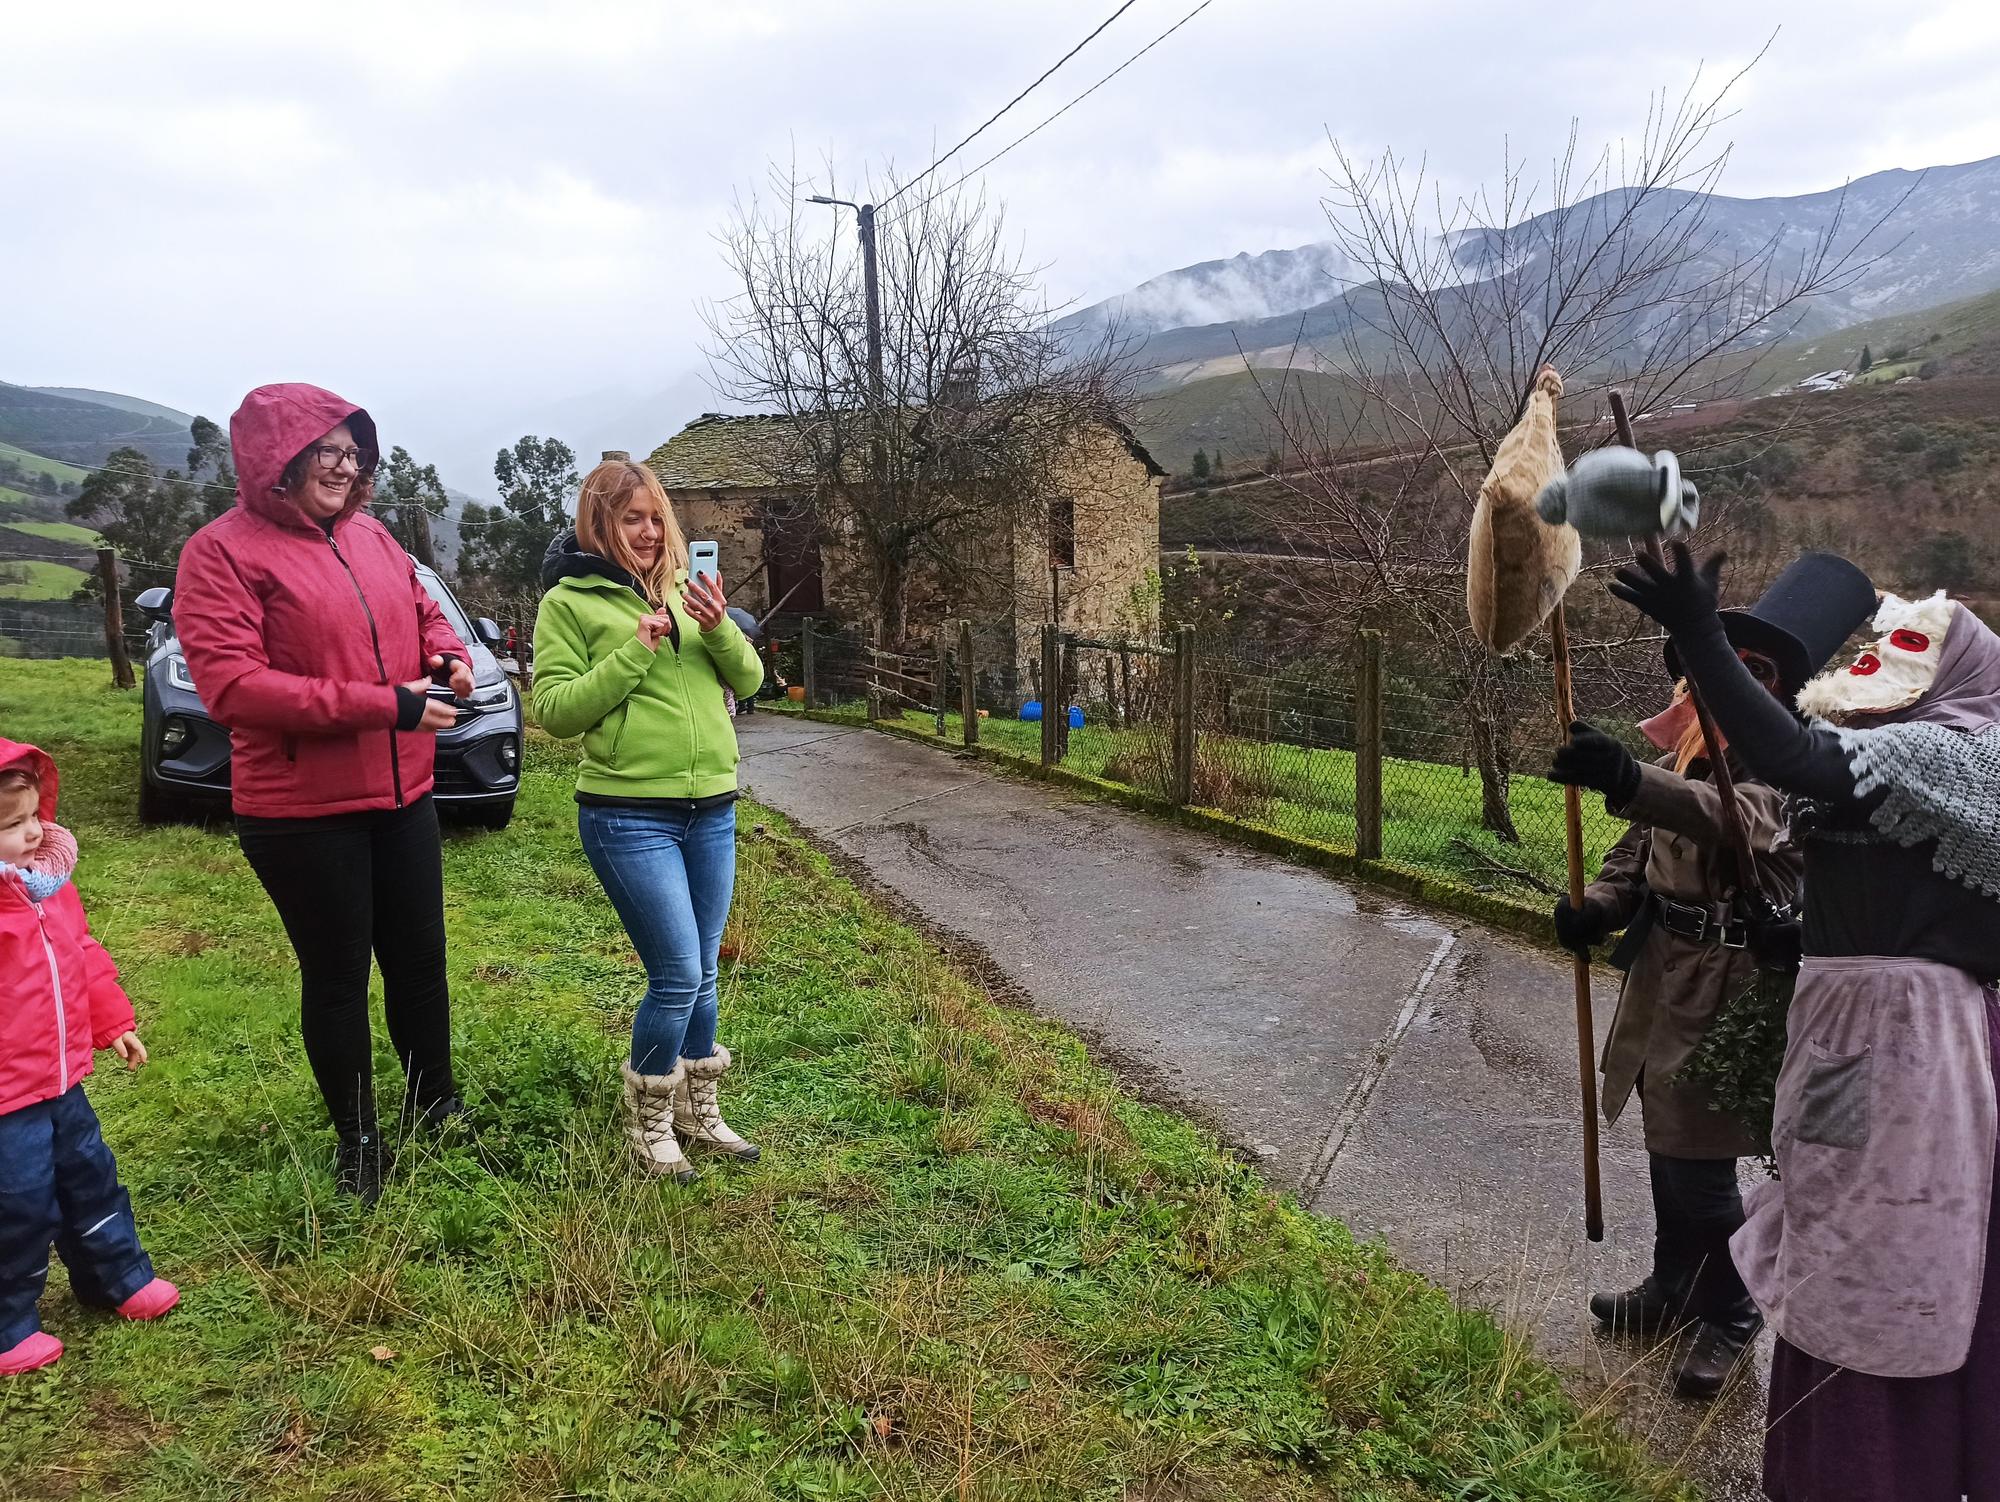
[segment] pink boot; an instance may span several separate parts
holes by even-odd
[[[22,1374],[50,1366],[62,1357],[65,1349],[60,1341],[43,1331],[36,1331],[5,1351],[0,1351],[0,1376]]]
[[[156,1319],[170,1310],[179,1302],[180,1293],[176,1285],[163,1279],[156,1277],[117,1306],[117,1313],[123,1318],[142,1321]]]

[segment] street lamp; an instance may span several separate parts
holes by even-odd
[[[856,211],[858,233],[864,265],[867,348],[871,403],[879,412],[882,390],[881,324],[875,231],[875,207],[871,204],[860,204],[826,196],[814,195],[807,200],[813,204],[850,207]]]

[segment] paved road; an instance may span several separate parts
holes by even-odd
[[[1754,1498],[1763,1371],[1710,1408],[1673,1399],[1658,1356],[1599,1336],[1581,1301],[1589,1287],[1625,1287],[1644,1274],[1651,1223],[1636,1112],[1604,1136],[1607,1239],[1594,1248],[1582,1237],[1570,969],[1555,959],[1464,922],[1421,913],[1363,889],[1175,826],[880,733],[760,713],[741,723],[746,789],[849,858],[929,925],[977,947],[1035,1008],[1072,1026],[1136,1089],[1202,1119],[1307,1204],[1386,1244],[1464,1301],[1490,1308],[1570,1374],[1580,1399],[1618,1410],[1662,1458],[1682,1465],[1714,1498]],[[1600,983],[1599,1037],[1614,993]]]

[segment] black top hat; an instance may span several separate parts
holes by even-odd
[[[1778,665],[1784,696],[1788,701],[1832,659],[1855,630],[1873,615],[1878,605],[1875,588],[1860,568],[1844,558],[1828,553],[1805,553],[1785,568],[1752,607],[1719,612],[1727,638],[1740,650],[1753,650],[1770,658]],[[1683,676],[1675,647],[1670,639],[1665,648],[1666,667],[1674,679]]]

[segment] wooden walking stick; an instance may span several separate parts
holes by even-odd
[[[1583,1133],[1582,1146],[1586,1236],[1593,1243],[1603,1240],[1597,1085],[1591,983],[1591,961],[1587,952],[1572,955]],[[1550,619],[1556,713],[1565,745],[1575,718],[1565,609],[1558,603]],[[1569,904],[1580,912],[1584,899],[1584,870],[1580,788],[1573,784],[1565,786],[1565,826]]]
[[[1731,849],[1740,888],[1746,895],[1758,891],[1754,862],[1735,793],[1733,773],[1721,748],[1715,721],[1690,678],[1686,686],[1709,757],[1710,773],[1718,795],[1720,819],[1725,843]],[[1607,395],[1620,445],[1637,450],[1636,438],[1622,394],[1614,389]],[[1650,537],[1635,540],[1634,552],[1658,559],[1662,556],[1658,539]]]
[[[1574,713],[1569,645],[1562,599],[1581,568],[1581,540],[1574,528],[1549,524],[1536,511],[1540,490],[1565,470],[1556,432],[1556,400],[1563,390],[1560,375],[1547,365],[1538,371],[1515,427],[1502,439],[1481,489],[1470,532],[1467,577],[1467,608],[1476,635],[1494,652],[1505,653],[1530,636],[1545,619],[1551,629],[1555,707],[1560,735],[1567,740]],[[1574,959],[1575,1008],[1583,1134],[1583,1166],[1586,1234],[1593,1243],[1603,1239],[1599,1160],[1597,1087],[1589,957],[1581,954]],[[1565,789],[1565,825],[1569,896],[1573,907],[1582,905],[1584,877],[1580,792],[1572,787]]]

